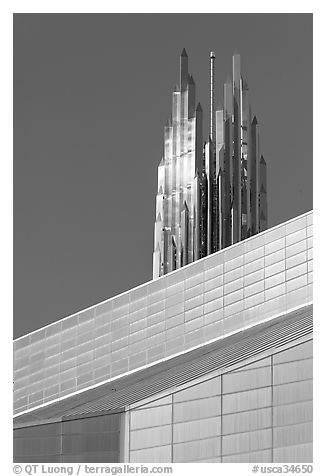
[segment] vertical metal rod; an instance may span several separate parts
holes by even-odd
[[[215,52],[211,51],[210,54],[210,137],[213,143],[215,144]]]

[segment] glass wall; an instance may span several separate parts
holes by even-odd
[[[204,381],[191,385],[186,388],[146,404],[136,403],[129,413],[129,425],[130,437],[129,458],[130,462],[301,462],[312,462],[312,339],[299,343],[291,343],[291,347],[226,373],[212,377],[206,376]]]
[[[171,273],[83,311],[17,339],[14,343],[14,409],[17,414],[127,373],[216,339],[312,302],[312,211],[286,223],[266,231]]]
[[[23,428],[15,429],[14,434],[13,449],[15,462],[45,462],[50,463],[59,462],[63,463],[74,462],[118,462],[120,453],[120,426],[121,418],[119,413],[114,414],[39,425]]]

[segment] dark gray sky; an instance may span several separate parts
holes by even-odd
[[[312,14],[14,14],[14,337],[19,336],[133,287],[151,279],[157,169],[163,149],[163,125],[170,114],[172,89],[178,80],[179,56],[184,46],[187,50],[192,74],[197,85],[197,96],[208,119],[209,51],[215,50],[218,94],[221,99],[222,83],[231,72],[232,55],[235,51],[241,54],[243,74],[249,83],[252,106],[261,126],[261,142],[268,169],[269,227],[312,209]]]

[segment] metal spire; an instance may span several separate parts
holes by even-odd
[[[210,138],[215,145],[215,52],[211,51],[210,54]]]

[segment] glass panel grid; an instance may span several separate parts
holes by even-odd
[[[23,337],[14,342],[15,395],[16,407],[23,411],[35,406],[35,402],[44,401],[66,394],[68,382],[71,393],[99,382],[102,374],[104,380],[135,369],[138,361],[139,366],[149,364],[211,339],[241,328],[245,325],[257,323],[266,316],[272,316],[307,303],[311,295],[310,287],[311,277],[308,273],[312,268],[311,228],[308,235],[307,226],[311,227],[311,212],[286,224],[264,232],[258,236],[233,246],[153,281]],[[73,379],[66,373],[76,366],[76,374]]]

